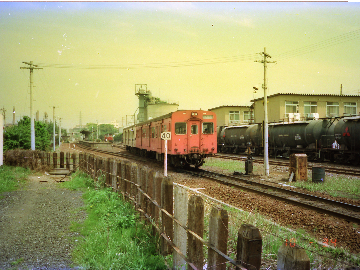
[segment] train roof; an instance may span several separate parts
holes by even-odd
[[[216,113],[210,111],[204,110],[177,110],[177,111],[166,114],[158,117],[141,122],[134,125],[132,125],[125,128],[128,128],[135,127],[139,126],[153,122],[168,118],[174,113],[181,112],[201,111],[204,112],[210,112],[214,114]]]

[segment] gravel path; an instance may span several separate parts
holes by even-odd
[[[85,217],[85,213],[78,208],[84,205],[81,198],[82,193],[59,188],[55,181],[63,178],[50,176],[45,175],[30,176],[26,187],[21,190],[0,194],[4,196],[0,201],[0,269],[76,269],[76,267],[72,267],[70,252],[76,240],[77,233],[70,232],[69,227],[72,221],[82,221]]]

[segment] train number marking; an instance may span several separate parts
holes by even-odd
[[[161,139],[166,140],[171,140],[171,132],[162,132],[161,135]]]

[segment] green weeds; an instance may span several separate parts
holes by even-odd
[[[86,205],[87,219],[82,223],[73,223],[71,229],[79,232],[82,236],[75,240],[78,243],[72,253],[74,262],[82,267],[86,269],[166,269],[163,257],[158,254],[155,238],[151,233],[151,229],[142,222],[131,204],[126,202],[116,193],[107,188],[101,189],[94,189],[94,181],[89,177],[82,173],[78,172],[66,186],[72,189],[80,189],[85,190],[83,196]]]
[[[18,188],[24,183],[30,173],[30,170],[21,167],[17,167],[7,166],[4,165],[0,167],[0,193],[5,192],[16,190]]]
[[[216,158],[207,158],[206,161],[206,163],[201,167],[204,168],[204,169],[214,167],[218,168],[232,172],[236,171],[245,173],[245,163],[244,161],[228,160],[223,160]],[[253,166],[254,171],[258,170],[257,169],[257,167]]]
[[[316,183],[312,182],[311,178],[306,181],[293,182],[292,185],[298,187],[306,189],[311,191],[315,191],[325,193],[335,197],[342,197],[359,200],[360,198],[360,182],[358,178],[342,176],[327,176],[326,174],[324,183]]]

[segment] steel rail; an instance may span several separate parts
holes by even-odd
[[[183,170],[183,171],[193,175],[209,178],[213,180],[253,192],[264,195],[290,203],[299,206],[303,207],[336,217],[360,224],[360,206],[358,206],[324,198],[317,196],[307,194],[270,185],[253,181],[239,177],[231,176],[207,171],[197,172],[193,171],[189,171]],[[271,190],[275,190],[278,192],[289,194],[293,196],[297,196],[311,201],[316,201],[320,203],[324,203],[331,206],[340,207],[346,210],[355,212],[359,212],[359,217],[350,215],[329,209],[319,206],[315,206],[310,204],[310,203],[297,200],[286,197]],[[239,181],[245,183],[246,185],[239,183]],[[256,189],[254,185],[258,187]]]
[[[189,174],[203,177],[211,179],[225,184],[230,185],[276,199],[319,212],[360,224],[360,217],[352,216],[336,211],[317,206],[311,205],[311,204],[282,196],[263,189],[274,189],[278,192],[285,193],[295,196],[299,196],[308,200],[312,200],[332,205],[343,208],[343,209],[360,213],[360,206],[353,205],[308,194],[286,189],[263,183],[252,181],[248,179],[216,173],[198,169],[198,171],[180,169],[179,172],[185,172]],[[144,161],[148,161],[148,159],[127,154],[96,149],[81,145],[79,146],[84,149],[101,153],[111,155]],[[241,185],[238,181],[245,183],[247,185]],[[251,187],[252,184],[258,187],[258,188]]]

